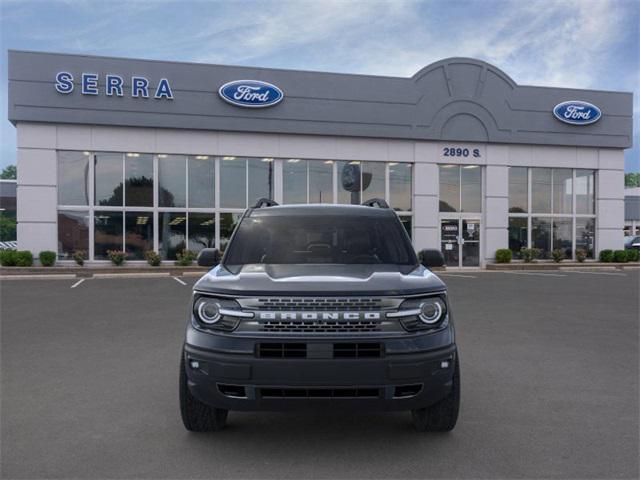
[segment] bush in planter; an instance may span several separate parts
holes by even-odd
[[[109,258],[114,265],[118,266],[122,265],[125,261],[127,255],[126,252],[118,250],[109,250],[108,249],[107,254]]]
[[[587,251],[583,249],[576,249],[575,252],[575,256],[577,261],[581,263],[584,262],[587,257]]]
[[[522,247],[520,251],[520,255],[522,259],[525,263],[529,263],[533,261],[533,250],[525,247]]]
[[[636,249],[630,249],[626,251],[627,255],[627,260],[632,262],[636,262],[639,261],[640,257],[640,250]]]
[[[626,263],[628,260],[627,255],[627,251],[625,250],[615,250],[613,253],[615,262]]]
[[[16,251],[16,266],[23,267],[29,267],[33,265],[34,258],[32,253],[28,250]]]
[[[512,254],[511,250],[507,249],[498,249],[495,255],[495,259],[496,263],[510,263],[512,259]]]
[[[609,263],[607,262],[612,262],[614,257],[613,251],[609,249],[605,249],[605,250],[600,251],[599,257],[599,261]]]
[[[194,252],[187,249],[183,249],[182,251],[176,254],[177,259],[175,264],[179,266],[190,266],[197,257],[197,253]]]
[[[152,251],[146,251],[144,255],[147,261],[150,266],[159,266],[161,263],[161,259],[160,255],[156,252],[151,250]]]
[[[562,249],[554,249],[552,252],[552,258],[555,263],[559,263],[566,258],[565,251]]]
[[[15,266],[16,264],[17,254],[16,250],[10,249],[5,250],[0,250],[0,265],[5,266]]]
[[[43,251],[39,253],[39,259],[42,266],[49,267],[53,266],[56,262],[57,255],[56,252],[50,251]]]
[[[83,250],[76,250],[75,252],[74,250],[72,257],[77,264],[81,266],[83,266],[85,261],[87,258],[87,252]]]

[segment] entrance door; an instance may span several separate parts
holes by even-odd
[[[444,256],[446,265],[452,267],[478,267],[480,264],[480,219],[457,219],[441,219],[441,249]]]

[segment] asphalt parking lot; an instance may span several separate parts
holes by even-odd
[[[214,434],[192,434],[184,430],[179,417],[177,387],[178,361],[190,289],[196,278],[145,278],[70,280],[14,280],[1,282],[1,418],[2,478],[518,478],[638,478],[639,420],[639,270],[619,272],[451,272],[442,276],[450,287],[462,364],[462,404],[458,425],[451,434],[423,434],[412,431],[409,413],[355,415],[329,411],[306,413],[230,413],[228,429]]]

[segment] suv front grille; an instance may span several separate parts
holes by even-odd
[[[346,387],[322,388],[323,387],[303,388],[289,388],[260,388],[260,394],[262,398],[351,398],[355,397],[362,398],[376,398],[380,397],[380,388]]]
[[[381,330],[381,321],[367,320],[329,321],[321,320],[302,320],[298,321],[292,320],[276,320],[272,321],[263,321],[259,323],[261,331],[281,333],[347,333],[352,332],[356,333],[371,332],[377,332]]]
[[[262,342],[257,344],[256,355],[261,358],[284,359],[296,358],[300,359],[313,358],[317,359],[346,358],[358,359],[359,358],[379,358],[383,356],[384,352],[384,348],[382,343],[375,342],[357,343],[333,343],[321,344],[317,343],[311,344],[304,343],[272,342]]]
[[[364,311],[380,310],[386,308],[394,308],[401,302],[397,299],[366,297],[262,297],[258,298],[249,298],[237,299],[243,308],[249,308],[261,310],[276,311]]]

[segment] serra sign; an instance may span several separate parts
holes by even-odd
[[[225,84],[220,87],[218,91],[220,97],[225,101],[236,106],[248,108],[261,108],[273,106],[280,102],[284,97],[283,92],[276,86],[269,83],[256,80],[237,80]]]
[[[150,91],[155,99],[173,99],[173,94],[169,81],[165,78],[161,78],[154,90],[150,87],[150,82],[146,77],[140,76],[131,76],[130,91],[131,97],[150,98]],[[124,96],[124,81],[123,77],[113,74],[106,74],[104,78],[104,94],[108,96],[116,96],[120,97]],[[82,73],[80,79],[80,90],[83,95],[99,95],[101,89],[99,85],[99,75],[94,73]],[[70,94],[75,90],[74,76],[69,72],[64,71],[57,73],[55,80],[55,89],[62,94]]]

